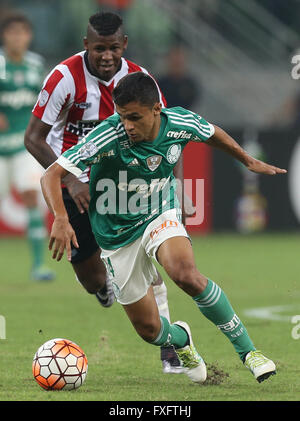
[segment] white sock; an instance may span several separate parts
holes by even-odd
[[[164,316],[170,323],[170,316],[168,304],[167,293],[167,289],[165,283],[163,282],[162,284],[158,285],[154,285],[153,288],[154,293],[160,316]]]

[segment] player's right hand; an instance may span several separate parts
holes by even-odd
[[[72,251],[71,246],[71,242],[77,249],[79,246],[77,240],[76,235],[73,229],[68,220],[68,217],[55,217],[52,227],[50,237],[49,246],[49,250],[53,250],[52,257],[58,261],[62,259],[64,252],[66,249],[67,257],[68,261],[71,261],[71,255]]]

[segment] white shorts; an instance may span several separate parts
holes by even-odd
[[[43,174],[44,170],[43,168],[28,151],[22,151],[11,156],[0,156],[0,197],[5,196],[13,185],[19,193],[31,190],[40,191],[40,179]]]
[[[177,217],[175,208],[163,213],[148,225],[143,235],[130,244],[115,250],[106,250],[102,249],[101,257],[105,263],[109,275],[110,275],[116,299],[121,305],[131,304],[138,301],[146,295],[150,285],[156,281],[158,276],[156,268],[151,258],[156,259],[156,253],[160,245],[169,238],[180,236],[189,237],[184,227]]]

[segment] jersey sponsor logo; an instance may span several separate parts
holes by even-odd
[[[83,137],[87,135],[91,130],[97,126],[101,122],[98,120],[79,120],[75,123],[70,122],[67,124],[66,131],[73,134],[74,134],[79,137]]]
[[[97,146],[91,141],[83,145],[80,149],[80,154],[83,159],[89,158],[98,153],[99,150]]]
[[[40,94],[39,99],[39,106],[42,107],[46,104],[49,98],[49,93],[44,89],[43,89]]]
[[[148,168],[153,172],[154,171],[158,168],[162,160],[162,156],[158,155],[154,155],[149,157],[148,157],[146,161],[147,163]]]
[[[164,230],[170,228],[176,228],[180,225],[179,224],[177,221],[167,220],[165,221],[157,227],[152,230],[150,234],[150,237],[153,242],[154,237]]]
[[[82,109],[86,109],[90,108],[92,104],[87,102],[83,102],[81,103],[76,103],[74,104],[76,108]]]
[[[140,178],[134,178],[128,182],[127,175],[127,171],[119,171],[119,180],[108,178],[100,178],[97,183],[95,188],[97,192],[101,192],[96,201],[96,212],[101,215],[109,214],[118,215],[125,214],[140,215],[144,214],[147,215],[144,221],[148,218],[152,218],[158,211],[161,205],[164,207],[169,203],[164,199],[172,198],[174,194],[174,186],[170,181],[170,177],[147,180]],[[125,225],[124,230],[132,229],[143,223],[143,220],[139,220],[136,225],[129,227]]]
[[[178,144],[173,144],[175,145],[171,145],[168,150],[166,155],[167,159],[170,164],[175,164],[178,160],[180,156],[181,152],[181,146]]]
[[[111,150],[110,150],[106,152],[101,153],[100,156],[101,157],[110,157],[115,155],[115,153],[113,149]]]
[[[168,131],[167,133],[167,137],[171,137],[177,139],[191,139],[192,135],[192,133],[189,133],[185,130],[181,130],[180,132],[174,131]]]
[[[152,179],[150,184],[148,184],[145,180],[141,179],[138,179],[132,180],[128,183],[124,182],[120,182],[118,185],[118,189],[122,191],[133,192],[135,192],[141,194],[144,198],[148,197],[153,193],[157,193],[162,190],[166,186],[169,181],[170,177],[166,178],[158,179]]]
[[[95,157],[91,163],[92,164],[96,164],[100,162],[101,158],[106,157],[110,157],[115,156],[115,152],[112,148],[112,150],[110,150],[106,152],[104,152]]]

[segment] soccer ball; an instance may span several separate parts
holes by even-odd
[[[66,339],[57,338],[48,341],[41,346],[34,355],[32,367],[34,378],[41,387],[47,390],[72,390],[81,386],[85,380],[88,368],[88,364],[87,359],[83,351],[78,345],[71,341]]]

